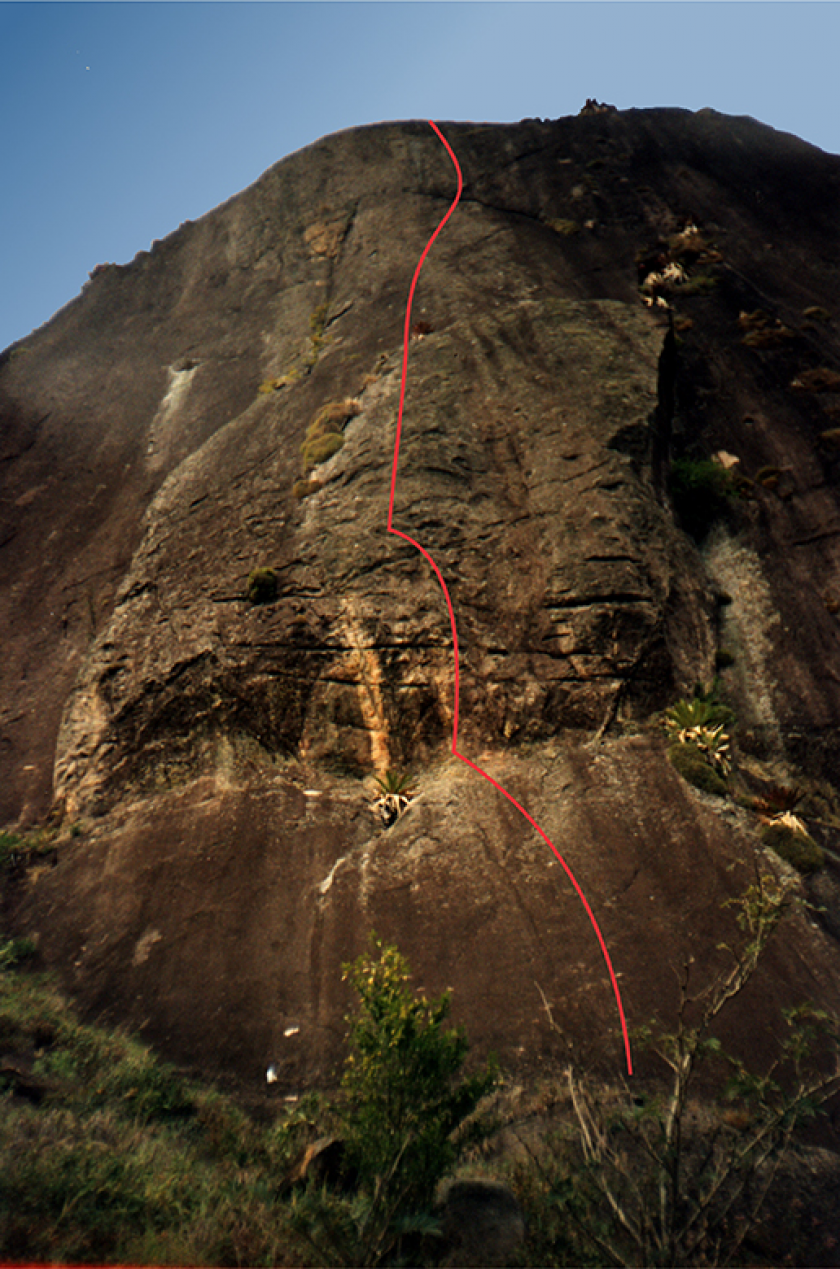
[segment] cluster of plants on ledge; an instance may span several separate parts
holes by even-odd
[[[719,697],[719,681],[715,681],[705,688],[698,685],[693,698],[683,698],[666,710],[663,721],[669,741],[668,756],[673,766],[686,781],[704,792],[720,797],[730,796],[733,769],[731,728],[735,721],[733,712]],[[825,852],[809,833],[803,817],[793,812],[803,798],[801,790],[776,785],[756,797],[739,792],[737,801],[758,815],[761,842],[803,874],[810,874],[825,865]]]
[[[733,713],[718,697],[718,684],[715,682],[707,688],[697,687],[693,698],[679,700],[665,712],[664,724],[670,741],[668,755],[673,766],[688,782],[706,792],[725,797],[728,790],[727,779],[731,770],[731,736],[725,729],[733,720]]]
[[[348,399],[327,403],[318,413],[308,428],[301,449],[303,478],[295,483],[293,491],[299,501],[322,486],[310,476],[314,468],[325,462],[340,450],[345,443],[344,430],[349,420],[360,413],[361,408],[358,400]]]

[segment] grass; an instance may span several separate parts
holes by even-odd
[[[301,1264],[300,1250],[286,1227],[280,1190],[301,1137],[297,1123],[258,1127],[228,1099],[185,1078],[128,1035],[82,1024],[48,978],[5,970],[0,973],[0,1046],[5,1054],[0,1119],[0,1259],[211,1265]]]
[[[9,831],[0,831],[0,871],[14,868],[19,865],[32,863],[35,858],[48,854],[53,848],[53,844],[49,837],[41,832],[22,834]]]

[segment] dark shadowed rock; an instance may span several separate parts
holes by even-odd
[[[448,1248],[441,1263],[448,1266],[498,1266],[512,1264],[525,1239],[525,1223],[522,1209],[510,1189],[501,1183],[483,1180],[458,1180],[447,1184],[441,1196],[440,1216],[442,1233]]]

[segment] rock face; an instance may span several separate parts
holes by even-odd
[[[454,167],[428,124],[379,125],[327,138],[276,165],[248,190],[125,265],[98,270],[77,300],[0,358],[0,619],[3,631],[0,821],[35,825],[50,813],[81,834],[60,839],[57,866],[7,896],[8,920],[38,940],[87,1008],[131,1021],[171,1055],[255,1079],[274,1061],[287,1089],[328,1077],[340,1052],[346,1006],[339,965],[360,950],[371,927],[399,942],[430,992],[452,985],[457,1015],[479,1045],[525,1067],[553,1053],[543,995],[566,1034],[606,1063],[623,1061],[615,1002],[591,925],[565,874],[541,839],[497,791],[448,755],[455,711],[451,630],[437,578],[414,547],[386,532],[408,286],[421,252],[455,195]],[[750,876],[758,837],[747,813],[717,810],[671,770],[653,713],[713,677],[722,646],[736,657],[725,677],[744,768],[817,791],[822,845],[839,849],[840,617],[837,266],[840,160],[746,119],[654,109],[505,126],[441,125],[464,171],[464,197],[424,264],[416,294],[393,524],[431,552],[452,594],[460,646],[459,744],[526,807],[566,856],[604,930],[632,1024],[674,1005],[674,967],[690,953],[713,968],[735,926],[719,905]],[[754,988],[758,1024],[733,1040],[769,1052],[778,1004],[805,996],[840,1002],[836,875],[833,860],[818,882],[828,914],[821,928],[799,916]],[[721,452],[737,465],[742,493],[698,548],[668,498],[671,462]],[[421,794],[391,830],[376,825],[365,777],[411,768]],[[265,604],[246,598],[254,569],[271,570]]]

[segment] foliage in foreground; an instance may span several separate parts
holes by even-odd
[[[4,1054],[0,1089],[0,1258],[57,1261],[219,1265],[303,1263],[277,1211],[277,1195],[299,1137],[296,1127],[283,1121],[274,1128],[258,1128],[226,1097],[188,1081],[127,1036],[82,1024],[46,977],[12,972],[7,962],[0,973],[0,1048]]]
[[[350,1197],[310,1189],[297,1205],[297,1227],[327,1264],[376,1266],[385,1262],[412,1243],[415,1256],[439,1231],[431,1210],[438,1181],[452,1173],[463,1150],[485,1132],[474,1112],[497,1080],[493,1064],[470,1076],[462,1073],[469,1046],[462,1032],[444,1027],[450,1011],[449,995],[433,1001],[412,992],[409,967],[397,949],[372,936],[370,951],[343,969],[359,998],[359,1012],[348,1018],[350,1046],[342,1080],[343,1100],[338,1110],[339,1130],[346,1149],[346,1170],[356,1192]]]
[[[689,993],[690,965],[684,966],[676,1031],[647,1030],[640,1037],[663,1062],[669,1075],[663,1095],[640,1097],[629,1089],[610,1094],[570,1068],[565,1071],[573,1120],[541,1156],[533,1152],[531,1168],[519,1169],[518,1184],[523,1201],[529,1206],[539,1263],[664,1266],[723,1265],[750,1261],[749,1241],[781,1164],[790,1156],[793,1132],[840,1088],[840,1026],[824,1012],[807,1005],[785,1012],[786,1034],[774,1065],[762,1075],[726,1052],[711,1030],[721,1011],[741,994],[788,907],[793,883],[761,874],[737,902],[737,920],[746,940],[738,950],[728,948],[734,964],[693,996]],[[701,1123],[690,1095],[702,1067],[728,1071],[712,1123]]]

